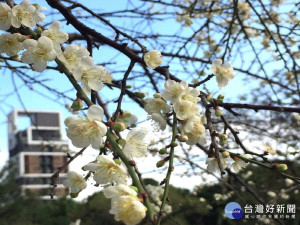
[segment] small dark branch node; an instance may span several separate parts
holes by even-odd
[[[132,166],[136,166],[136,162],[132,160],[128,162],[130,163],[129,164]]]
[[[161,185],[165,184],[166,183],[166,179],[165,179],[161,181],[160,184]]]

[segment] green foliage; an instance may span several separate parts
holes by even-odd
[[[62,198],[55,200],[43,200],[33,195],[22,195],[20,187],[16,182],[15,177],[16,169],[10,165],[5,166],[0,173],[1,177],[0,190],[0,225],[53,225],[64,224],[68,225],[71,221],[75,221],[80,210],[80,204],[70,199]]]

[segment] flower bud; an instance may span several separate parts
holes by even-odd
[[[142,99],[143,98],[146,96],[145,93],[141,92],[135,92],[135,94],[137,97]]]
[[[272,166],[274,167],[272,168],[274,168],[280,171],[284,171],[288,169],[288,166],[285,164],[276,164]]]
[[[126,143],[126,140],[122,139],[120,139],[117,141],[120,146],[124,147]]]
[[[178,143],[176,142],[172,142],[170,146],[173,147],[179,146],[178,145]]]
[[[114,161],[117,165],[121,165],[121,160],[119,159],[114,159]]]
[[[120,132],[126,129],[126,127],[124,123],[120,122],[113,122],[111,126],[112,129],[117,132]]]
[[[167,149],[165,148],[163,148],[159,150],[159,154],[161,154],[162,155],[167,153]]]
[[[131,116],[132,114],[129,112],[127,112],[123,114],[125,118],[127,118]]]
[[[223,115],[222,110],[221,110],[218,108],[216,108],[215,111],[215,115],[219,117]]]
[[[159,168],[165,165],[165,161],[163,160],[161,160],[156,163],[156,167]]]
[[[220,140],[227,140],[228,138],[229,137],[225,134],[219,134],[218,137]]]
[[[225,158],[229,157],[230,155],[231,154],[227,151],[223,151],[225,152],[222,152],[222,157]]]
[[[26,36],[22,35],[19,35],[17,38],[18,41],[21,42],[22,42],[27,39]]]
[[[78,111],[82,109],[83,107],[83,105],[82,100],[77,98],[73,103],[71,107],[73,110],[74,111]]]
[[[154,98],[162,98],[162,95],[160,93],[156,93],[152,96],[154,96]]]
[[[192,81],[193,84],[196,84],[200,81],[198,79],[194,78]]]
[[[182,136],[178,136],[178,140],[181,142],[185,142],[188,141],[188,136],[184,135],[180,135]]]
[[[10,57],[10,58],[17,61],[20,61],[19,54],[15,55]],[[13,71],[15,69],[10,69]]]
[[[208,102],[212,103],[213,101],[213,99],[212,94],[209,94],[209,96],[208,94],[206,98]]]
[[[220,94],[217,98],[217,102],[218,104],[222,104],[224,99],[224,95]]]
[[[35,30],[38,35],[40,35],[42,32],[43,31],[41,27],[37,27],[36,30]]]

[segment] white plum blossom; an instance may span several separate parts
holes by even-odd
[[[177,100],[178,101],[189,101],[195,103],[196,103],[200,101],[200,98],[198,96],[200,95],[200,91],[195,88],[190,87],[186,87],[184,90],[179,96]]]
[[[36,23],[42,22],[45,18],[45,15],[39,12],[41,11],[45,11],[46,9],[45,7],[41,7],[41,6],[37,4],[33,4],[33,5],[36,9],[34,13],[34,18]]]
[[[249,19],[251,16],[251,11],[250,13],[251,7],[247,2],[239,1],[238,4],[238,6],[237,6],[240,19],[245,20]]]
[[[265,151],[266,152],[270,154],[273,155],[277,154],[276,153],[276,149],[273,148],[271,143],[269,142],[268,141],[264,147]]]
[[[199,144],[203,144],[206,142],[205,135],[205,128],[203,125],[203,120],[200,115],[196,115],[196,116],[191,117],[185,122],[183,127],[182,130],[182,134],[186,135],[188,138],[189,139],[185,142],[190,145],[191,145],[199,143]]]
[[[247,166],[247,162],[246,162],[243,160],[239,158],[235,158],[234,161],[235,162],[231,164],[233,165],[231,165],[233,169],[236,173],[240,171],[243,168]],[[247,159],[252,159],[253,157],[249,154],[243,154],[245,155],[240,155],[243,157]]]
[[[205,163],[207,164],[207,170],[212,173],[220,170],[218,165],[217,158],[213,156],[213,157],[208,158]],[[220,163],[223,168],[223,169],[227,168],[228,165],[227,158],[224,158],[219,152]]]
[[[181,120],[185,120],[194,115],[198,113],[199,109],[198,105],[197,107],[197,103],[201,99],[198,97],[200,93],[197,89],[188,86],[188,83],[185,81],[181,81],[180,83],[172,80],[167,80],[165,84],[165,89],[163,93],[162,92],[162,96],[166,101],[170,101],[173,105],[173,108],[176,114],[177,118]]]
[[[84,170],[88,170],[94,172],[94,177],[93,177],[97,184],[105,184],[115,182],[113,183],[118,183],[126,184],[127,182],[127,178],[128,178],[126,169],[122,166],[115,163],[115,161],[108,156],[106,155],[100,155],[95,159],[98,161],[87,164],[83,168]]]
[[[73,75],[76,80],[81,82],[82,84],[82,88],[87,95],[91,94],[91,90],[97,91],[101,90],[103,86],[102,77],[103,74],[107,73],[107,70],[103,67],[94,65],[93,58],[88,56],[89,57],[84,57],[81,61],[80,65],[74,70]]]
[[[123,184],[117,184],[119,185],[106,187],[103,191],[106,198],[111,198],[111,202],[112,206],[111,210],[109,211],[110,213],[115,215],[115,220],[124,222],[127,225],[134,225],[138,223],[145,217],[147,208],[140,202],[138,197],[137,196],[137,192],[128,186]]]
[[[292,118],[293,122],[294,122],[298,125],[300,125],[300,114],[298,113],[292,113]]]
[[[176,19],[177,22],[184,22],[183,25],[184,26],[188,27],[192,25],[193,24],[193,20],[191,19],[190,15],[186,14],[182,15],[178,15]]]
[[[164,85],[165,90],[163,91],[162,96],[166,101],[171,101],[169,102],[174,103],[184,91],[188,86],[188,84],[186,81],[182,81],[179,83],[173,80],[168,79]]]
[[[182,101],[176,101],[173,106],[174,110],[176,114],[176,117],[181,120],[185,120],[194,115],[198,113],[199,109],[199,108],[196,103],[191,101],[184,100]]]
[[[59,21],[55,21],[50,25],[49,29],[45,30],[41,33],[41,36],[45,36],[51,39],[53,43],[54,49],[58,54],[61,50],[60,44],[61,44],[67,41],[69,37],[67,33],[60,30],[60,23]]]
[[[162,115],[169,112],[170,111],[170,107],[163,99],[159,98],[148,98],[146,99],[145,100],[145,111],[151,116],[152,120],[156,122],[159,126],[161,130],[165,130],[166,126],[166,116]]]
[[[10,28],[11,24],[11,19],[12,15],[11,8],[5,3],[0,3],[0,30],[8,30]]]
[[[271,4],[277,7],[285,2],[287,0],[271,0]]]
[[[132,129],[127,135],[126,139],[126,143],[123,149],[123,153],[129,158],[136,157],[138,158],[143,157],[147,155],[147,145],[144,139],[148,132],[144,129],[140,129],[134,128],[136,129]]]
[[[22,62],[30,64],[33,64],[33,67],[35,71],[41,72],[45,70],[47,66],[47,62],[50,61],[54,60],[56,57],[56,53],[53,48],[53,44],[51,40],[47,37],[40,37],[37,41],[32,39],[28,39],[23,42],[24,49],[28,49],[22,55],[22,59],[21,57]]]
[[[79,174],[73,171],[69,171],[67,174],[67,178],[63,183],[64,186],[70,188],[71,188],[71,193],[78,193],[87,187],[87,184],[85,180],[82,175]]]
[[[93,105],[89,107],[86,120],[80,117],[71,116],[65,120],[65,124],[67,127],[67,135],[71,140],[73,145],[79,148],[87,147],[91,144],[94,149],[97,149],[101,147],[103,143],[103,136],[105,136],[107,131],[107,127],[102,123],[103,113],[103,109],[99,106]]]
[[[148,98],[144,100],[145,104],[145,110],[148,114],[157,113],[161,113],[161,110],[164,113],[168,113],[170,111],[170,107],[163,99],[159,98]]]
[[[13,27],[17,28],[21,27],[21,25],[28,27],[32,27],[36,25],[36,23],[42,21],[44,17],[43,14],[39,13],[40,10],[35,7],[34,5],[30,5],[30,1],[29,0],[25,0],[20,3],[21,4],[15,5],[12,9],[12,16],[11,23]]]
[[[0,35],[0,52],[2,53],[6,53],[6,55],[10,56],[14,56],[18,54],[19,51],[23,49],[23,45],[22,42],[19,41],[19,39],[22,35],[18,33],[11,34],[7,33],[3,33],[5,34]]]
[[[176,116],[179,120],[183,120],[183,124],[187,124],[186,120],[194,118],[195,125],[190,120],[189,124],[185,130],[185,132],[190,140],[186,143],[190,144],[194,144],[204,142],[205,129],[201,121],[201,117],[199,114],[199,108],[197,104],[200,100],[199,96],[201,92],[195,88],[189,86],[186,81],[177,82],[169,79],[164,85],[165,89],[162,94],[163,100],[170,101],[173,105],[173,109],[176,114]],[[195,129],[197,132],[193,134],[192,129]],[[199,118],[197,119],[198,114]]]
[[[63,62],[67,69],[71,71],[73,73],[77,66],[81,64],[81,60],[85,57],[88,57],[90,54],[87,49],[82,47],[78,45],[68,45],[65,49],[63,53],[57,56],[59,60]]]
[[[115,198],[116,199],[122,196],[137,196],[137,192],[135,190],[128,186],[124,184],[119,184],[115,186],[110,186],[106,187],[103,191],[104,195],[106,198],[111,198],[113,202]]]
[[[112,83],[113,79],[113,78],[110,72],[105,67],[101,66],[99,66],[101,69],[101,74],[100,74],[102,82],[106,83],[110,83],[108,84]]]
[[[127,225],[135,225],[139,223],[146,215],[146,212],[147,208],[139,201],[137,197],[127,196],[121,196],[113,201],[111,210],[109,211],[110,213],[115,215],[114,217],[116,221],[121,221]]]
[[[166,117],[164,116],[160,113],[152,113],[151,116],[152,120],[158,124],[160,129],[161,131],[162,129],[162,131],[166,129],[167,122],[166,121]]]
[[[149,68],[154,69],[158,67],[159,67],[162,62],[162,57],[160,52],[156,50],[152,50],[145,53],[143,57],[146,64]]]
[[[80,225],[81,223],[81,219],[77,219],[75,222],[71,222],[70,225]]]
[[[232,67],[230,62],[225,62],[223,65],[221,59],[215,59],[212,64],[211,71],[215,76],[216,74],[216,79],[218,83],[218,86],[220,89],[228,84],[229,80],[231,80],[235,75]]]
[[[276,197],[277,194],[276,193],[272,191],[268,191],[267,194],[269,196],[273,198]]]
[[[285,181],[286,186],[290,186],[294,184],[295,182],[292,180],[288,178],[286,178]]]

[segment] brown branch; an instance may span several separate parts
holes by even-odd
[[[87,147],[86,147],[82,149],[73,156],[68,155],[70,159],[66,162],[65,162],[63,166],[58,168],[58,170],[50,177],[51,181],[52,189],[51,187],[51,192],[50,195],[52,200],[54,196],[55,187],[56,189],[57,185],[58,181],[59,183],[59,175],[69,164],[81,154],[84,152]]]
[[[300,107],[285,107],[279,106],[261,105],[245,104],[235,103],[224,103],[217,105],[227,109],[237,108],[248,109],[252,109],[256,112],[258,112],[260,110],[267,110],[281,112],[295,112],[300,113]],[[209,104],[208,107],[215,107],[211,104]]]
[[[131,61],[129,66],[128,67],[127,71],[125,73],[121,83],[121,92],[117,102],[118,102],[117,108],[112,118],[112,121],[115,121],[117,118],[119,111],[120,113],[122,101],[124,94],[125,96],[126,85],[126,81],[135,64],[135,61]]]

